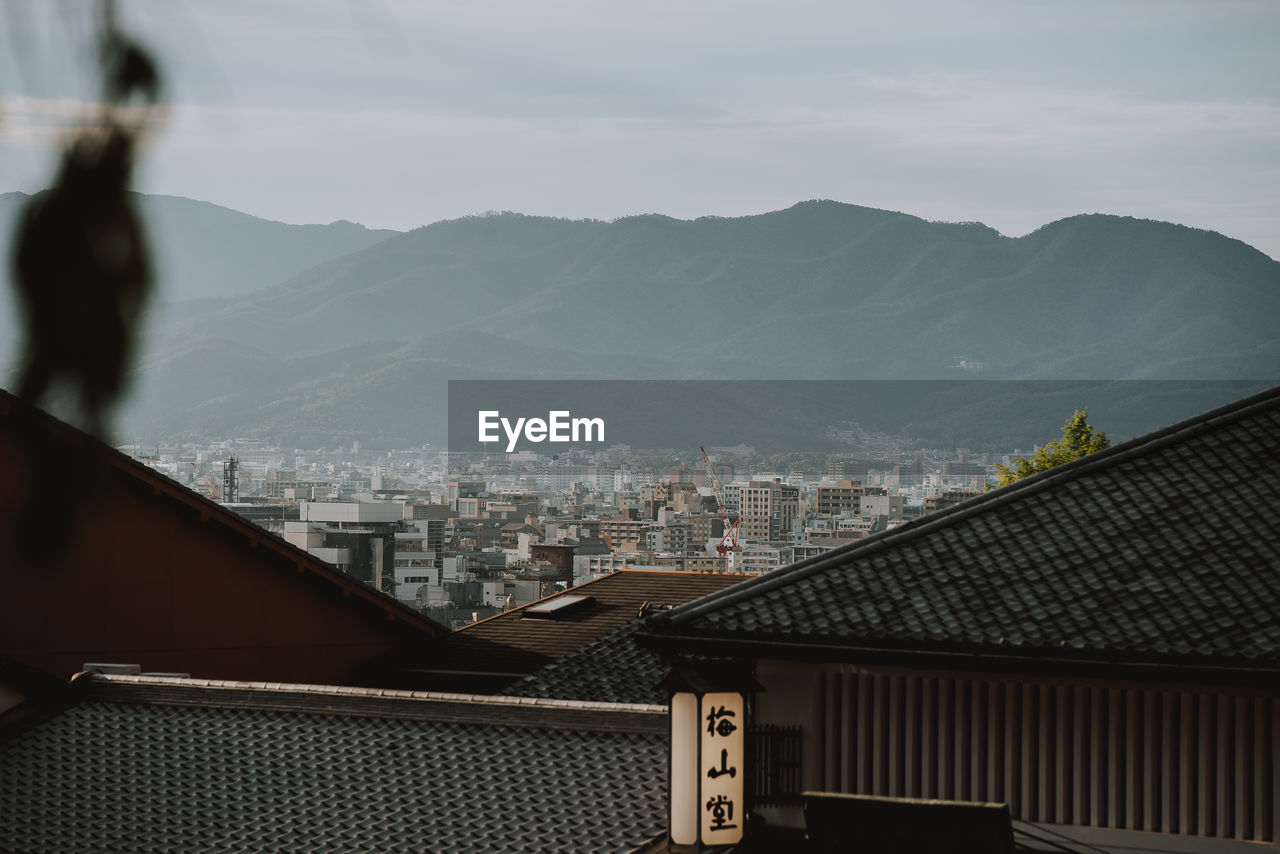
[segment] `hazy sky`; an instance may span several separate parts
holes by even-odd
[[[946,220],[980,220],[1011,236],[1078,212],[1104,212],[1168,220],[1223,232],[1280,258],[1280,0],[988,2],[784,2],[519,0],[496,2],[249,0],[126,2],[132,23],[161,54],[170,82],[170,121],[149,152],[140,185],[146,191],[186,196],[289,222],[353,221],[402,229],[488,209],[597,219],[654,211],[683,218],[764,212],[812,198],[828,198]],[[9,47],[0,48],[0,189],[38,190],[51,170],[50,129],[89,98],[88,75],[69,75],[77,4],[17,0],[0,9]]]

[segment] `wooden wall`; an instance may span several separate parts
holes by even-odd
[[[1280,840],[1280,701],[1273,695],[1178,686],[1148,686],[859,671],[849,668],[819,674],[812,705],[811,782],[825,791],[1008,803],[1014,819],[1251,840]]]

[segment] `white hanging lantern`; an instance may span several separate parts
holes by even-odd
[[[673,691],[670,702],[671,741],[670,814],[670,839],[674,846],[716,846],[736,844],[742,840],[746,820],[745,801],[745,755],[746,701],[742,691]]]

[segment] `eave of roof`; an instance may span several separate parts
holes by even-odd
[[[71,683],[78,700],[101,700],[137,704],[279,711],[318,714],[557,729],[660,734],[667,732],[667,707],[663,705],[535,698],[268,682],[256,682],[92,673],[81,673]]]
[[[1011,675],[1028,675],[1065,677],[1101,677],[1156,683],[1246,686],[1280,694],[1280,668],[1269,664],[1225,663],[1210,657],[1168,658],[1092,654],[1067,648],[999,648],[965,643],[908,645],[891,640],[802,637],[764,638],[757,635],[665,633],[637,635],[636,642],[644,647],[676,656],[696,650],[698,657],[760,660],[771,659],[906,668],[915,671],[959,671]]]

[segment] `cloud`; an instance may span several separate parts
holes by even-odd
[[[1226,0],[1220,4],[1134,0],[1056,4],[995,0],[963,5],[915,0],[894,4],[710,0],[692,5],[668,0],[632,7],[576,0],[465,2],[385,0],[373,4],[227,1],[218,4],[138,3],[170,76],[173,112],[145,167],[149,190],[189,195],[293,222],[350,218],[399,227],[490,208],[599,218],[651,210],[681,215],[747,213],[815,197],[832,197],[947,219],[981,219],[1012,233],[1085,209],[1165,217],[1227,231],[1256,243],[1273,239],[1280,216],[1280,100],[1265,82],[1276,79],[1280,12],[1272,1]],[[77,121],[80,102],[28,102],[5,114],[0,146],[28,151]]]
[[[1050,147],[1078,150],[1082,146],[1101,149],[1141,147],[1200,137],[1228,144],[1270,144],[1280,140],[1280,105],[1264,99],[1141,100],[1107,92],[1023,85],[984,74],[925,72],[893,75],[860,71],[832,75],[802,104],[783,105],[756,119],[758,124],[790,133],[800,130],[873,134],[901,145],[924,150],[989,148]]]
[[[111,107],[101,103],[67,98],[43,98],[27,96],[0,96],[0,145],[10,145],[27,149],[47,149],[56,147],[73,134],[98,128],[105,113],[109,112],[116,122],[132,127],[156,132],[164,127],[166,112],[165,108],[150,108],[141,106]]]

